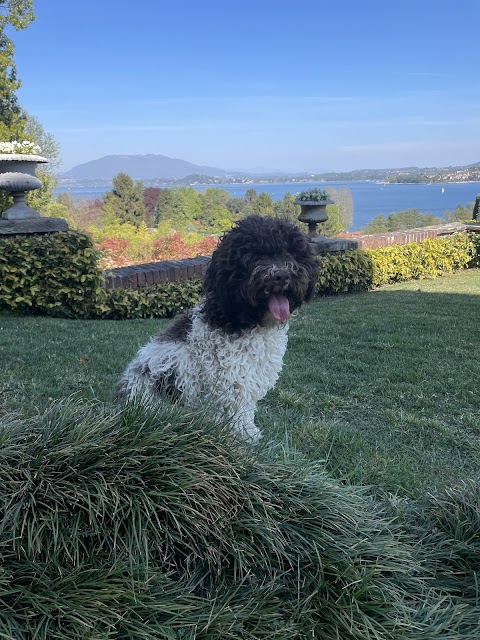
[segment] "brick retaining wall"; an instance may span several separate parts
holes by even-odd
[[[419,242],[429,238],[433,239],[443,236],[466,231],[466,224],[456,222],[442,225],[418,228],[405,231],[392,232],[367,235],[358,235],[348,240],[356,245],[351,248],[364,249],[371,249],[405,244],[413,242]]]
[[[210,260],[210,256],[200,256],[200,257],[177,260],[147,263],[136,265],[117,268],[105,271],[107,289],[118,288],[131,288],[136,289],[145,286],[157,284],[164,282],[181,280],[197,276],[201,277],[205,274],[207,266]]]
[[[148,263],[112,269],[105,272],[107,289],[126,287],[136,289],[144,286],[158,284],[162,282],[183,280],[194,276],[203,277],[210,259],[209,255],[187,259]],[[370,249],[421,241],[430,238],[435,238],[460,232],[469,231],[480,231],[480,226],[456,223],[442,225],[388,233],[352,236],[345,238],[334,239],[329,245],[327,252],[351,249]]]

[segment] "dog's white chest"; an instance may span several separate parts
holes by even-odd
[[[200,393],[216,390],[215,396],[235,396],[238,400],[242,395],[258,401],[274,385],[281,371],[288,338],[288,325],[269,327],[258,327],[245,331],[239,336],[231,336],[219,330],[212,330],[197,315],[193,320],[192,329],[185,347],[190,363],[190,374],[197,378],[194,385]],[[196,374],[192,369],[193,359],[194,355]]]

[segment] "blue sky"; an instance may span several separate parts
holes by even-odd
[[[478,27],[480,20],[480,0],[400,0],[396,2],[343,0],[325,2],[321,0],[222,0],[139,0],[126,3],[115,0],[35,0],[36,21],[24,31],[13,33],[17,71],[23,85],[18,94],[21,103],[59,142],[65,169],[110,154],[159,154],[226,169],[263,167],[278,170],[349,170],[357,168],[464,165],[480,161],[480,87]]]

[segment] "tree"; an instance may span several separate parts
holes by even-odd
[[[274,210],[272,197],[266,192],[262,192],[248,205],[249,212],[257,215],[264,216],[274,216]]]
[[[364,229],[365,233],[371,234],[375,233],[392,232],[411,229],[421,227],[437,225],[445,222],[445,219],[433,215],[435,214],[423,214],[417,209],[413,208],[394,213],[389,214],[387,218],[382,214],[379,214],[368,223]]]
[[[243,217],[243,213],[246,207],[246,203],[244,198],[236,197],[231,198],[227,201],[226,206],[231,215],[234,220],[237,220]]]
[[[338,208],[338,222],[339,230],[346,232],[353,222],[353,201],[350,189],[346,187],[340,187],[342,188],[333,189],[329,188],[328,190],[331,197],[334,201]]]
[[[12,41],[4,32],[6,27],[10,25],[16,30],[24,29],[34,20],[33,9],[33,0],[0,0],[0,140],[9,140],[18,139],[22,136],[25,119],[17,99],[16,92],[21,85],[17,77],[14,61],[14,45]]]
[[[422,227],[445,223],[444,218],[439,218],[431,214],[422,214],[417,208],[411,208],[399,212],[390,214],[387,219],[388,230],[389,232],[405,230]]]
[[[289,222],[302,228],[301,224],[298,220],[298,215],[300,215],[300,207],[295,204],[295,197],[290,192],[286,192],[282,200],[278,200],[273,203],[274,216],[288,220]]]
[[[134,182],[130,176],[124,172],[120,172],[113,180],[113,189],[105,194],[104,199],[106,216],[113,215],[116,219],[122,223],[129,223],[138,228],[145,217],[146,212],[143,200],[143,186],[140,181]]]
[[[328,216],[328,220],[319,224],[318,231],[321,235],[324,235],[328,237],[332,237],[336,236],[341,232],[346,230],[342,224],[340,220],[340,210],[338,205],[336,203],[327,205],[326,212]]]
[[[157,202],[159,195],[162,190],[159,188],[154,187],[144,188],[143,194],[143,198],[146,211],[146,218],[148,226],[152,226],[154,218],[155,210]]]
[[[211,206],[218,205],[226,209],[230,196],[229,192],[223,189],[213,188],[208,188],[202,193],[200,193],[201,200],[204,208],[207,208]]]
[[[459,204],[455,210],[446,212],[446,218],[448,222],[454,222],[461,221],[459,222],[471,221],[474,217],[474,206],[475,206],[473,202],[470,202],[465,205]],[[480,202],[480,195],[476,197]]]
[[[472,219],[477,221],[479,219],[479,215],[480,211],[479,212],[480,206],[480,194],[477,194],[474,205]]]
[[[48,164],[38,165],[36,173],[42,184],[39,189],[30,192],[27,196],[27,202],[29,206],[38,211],[45,213],[52,204],[53,198],[53,192],[58,183],[58,171],[61,165],[59,150],[59,145],[51,134],[47,133],[37,118],[25,112],[24,138],[36,143],[41,148],[41,155],[48,159]]]
[[[155,207],[154,216],[154,226],[157,228],[161,221],[169,220],[173,217],[172,198],[172,193],[170,188],[160,190]]]
[[[98,198],[92,201],[88,199],[78,200],[74,199],[66,192],[61,192],[57,197],[50,202],[46,210],[42,211],[42,215],[49,217],[60,217],[66,219],[69,225],[73,228],[83,230],[88,230],[95,226],[100,228],[104,214],[104,201]]]
[[[191,229],[194,227],[194,222],[199,220],[202,209],[202,204],[200,195],[196,190],[191,187],[184,187],[172,189],[172,208],[174,227],[177,231]]]
[[[365,227],[363,231],[367,234],[383,233],[388,231],[388,226],[386,218],[383,214],[379,214],[371,219]]]
[[[42,149],[42,155],[47,157],[49,161],[48,165],[39,166],[36,172],[42,183],[41,188],[30,192],[27,197],[27,202],[29,206],[43,213],[47,211],[53,200],[53,191],[57,184],[57,171],[60,165],[59,152],[58,146],[51,134],[46,133],[39,121],[21,109],[16,94],[21,84],[17,77],[14,61],[14,45],[11,39],[4,32],[6,27],[10,26],[17,30],[24,29],[34,20],[33,7],[33,0],[0,0],[0,140],[6,141],[17,140],[28,140],[34,142]],[[12,202],[6,194],[1,194],[0,199],[0,211],[4,211]]]
[[[233,219],[226,205],[230,199],[229,191],[213,188],[207,188],[200,196],[202,204],[202,211],[199,220],[203,228],[210,233],[220,233],[231,228],[233,223]]]

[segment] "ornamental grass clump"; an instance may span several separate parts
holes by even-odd
[[[460,485],[427,496],[422,503],[416,519],[417,528],[415,532],[421,539],[420,552],[427,560],[435,578],[436,587],[459,598],[464,602],[476,607],[479,617],[480,586],[479,582],[480,566],[480,479],[467,480]]]
[[[26,420],[4,419],[0,432],[0,637],[8,639],[74,639],[257,640],[261,639],[380,640],[459,638],[458,629],[477,633],[478,614],[472,623],[447,597],[441,598],[424,581],[411,547],[359,489],[342,485],[328,478],[319,466],[287,455],[277,462],[267,450],[260,461],[224,426],[212,426],[207,413],[191,412],[170,406],[152,408],[140,403],[121,410],[65,403],[52,406],[44,415]]]

